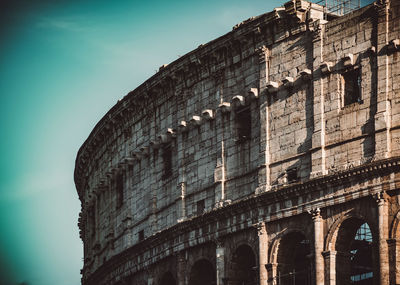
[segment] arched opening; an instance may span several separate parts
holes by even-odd
[[[229,284],[236,285],[253,285],[257,284],[258,276],[258,268],[256,264],[256,257],[251,247],[247,245],[240,245],[236,250],[232,258],[231,265],[232,272],[229,278]]]
[[[279,246],[277,257],[277,275],[276,277],[278,285],[305,285],[312,284],[312,276],[310,260],[310,255],[311,251],[310,246],[310,242],[301,232],[293,232],[285,235],[281,240]]]
[[[201,259],[201,260],[196,261],[194,265],[192,266],[189,279],[189,285],[215,285],[216,283],[216,277],[214,268],[210,261],[209,261],[205,259]]]
[[[174,277],[171,272],[165,272],[160,281],[160,285],[176,285],[176,282]]]
[[[337,236],[335,250],[336,248],[336,281],[338,285],[351,284],[363,285],[372,284],[377,273],[374,269],[374,258],[375,254],[373,246],[373,237],[369,225],[361,219],[357,218],[349,218],[343,222],[339,229]]]

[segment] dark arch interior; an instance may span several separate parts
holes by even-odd
[[[351,218],[344,221],[339,229],[336,244],[336,249],[337,253],[336,260],[336,279],[338,285],[351,284],[364,285],[373,284],[374,276],[374,263],[373,259],[374,255],[372,234],[369,225],[363,220],[356,218]]]
[[[168,272],[164,274],[161,279],[160,284],[161,285],[176,285],[176,283],[175,279],[172,274],[171,272]]]
[[[310,241],[306,239],[302,233],[297,232],[293,232],[286,235],[281,239],[277,256],[278,268],[277,284],[281,285],[308,284],[312,284],[312,275],[310,263],[310,255],[311,251],[310,246]]]
[[[250,285],[257,284],[258,269],[256,266],[256,256],[253,251],[251,247],[247,245],[240,245],[236,250],[232,258],[231,265],[232,263],[232,276],[230,276],[230,284]]]
[[[205,259],[201,259],[194,264],[190,272],[189,285],[212,285],[216,284],[216,276],[214,268],[210,261],[209,261]]]

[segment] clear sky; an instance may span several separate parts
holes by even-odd
[[[272,10],[286,2],[281,0],[158,1],[54,0],[16,0],[0,4],[0,227],[0,284],[60,285],[80,284],[80,270],[82,266],[82,244],[79,238],[77,223],[80,205],[73,181],[74,163],[77,151],[101,117],[121,98],[155,73],[159,66],[172,61],[199,46],[230,31],[234,25],[246,19]]]

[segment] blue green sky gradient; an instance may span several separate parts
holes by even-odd
[[[230,31],[235,24],[252,16],[259,15],[283,4],[282,0],[216,1],[107,1],[103,0],[93,1],[62,0],[44,1],[15,0],[0,6],[0,149],[0,284],[18,284],[24,282],[33,285],[65,285],[80,284],[80,270],[82,266],[82,244],[79,238],[77,223],[80,205],[73,181],[74,163],[77,151],[101,117],[121,98],[155,73],[160,65],[171,62],[200,45]]]

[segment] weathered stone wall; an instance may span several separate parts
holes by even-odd
[[[314,281],[319,284],[335,279],[336,238],[341,243],[341,221],[352,220],[351,230],[362,221],[367,222],[377,244],[374,248],[375,284],[386,284],[384,280],[400,280],[398,273],[397,242],[399,172],[397,159],[400,154],[400,56],[400,4],[396,1],[374,4],[344,16],[324,18],[322,7],[305,1],[295,0],[271,12],[238,24],[231,32],[193,51],[167,66],[162,66],[159,72],[119,101],[98,123],[78,153],[75,172],[75,180],[82,207],[80,226],[84,247],[83,284],[113,284],[122,280],[132,284],[160,284],[163,274],[170,273],[179,285],[188,284],[191,269],[199,259],[208,260],[216,272],[216,282],[237,282],[235,257],[238,246],[246,244],[244,251],[253,252],[256,260],[265,263],[257,268],[261,280],[274,280],[284,258],[282,250],[290,234],[308,244],[314,252]],[[265,225],[264,239],[258,236],[254,226]]]

